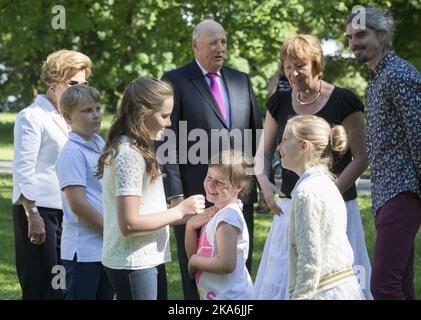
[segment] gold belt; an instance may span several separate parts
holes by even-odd
[[[334,283],[350,277],[354,277],[354,273],[352,268],[348,268],[329,276],[325,277],[320,280],[318,285],[317,290],[319,290]]]

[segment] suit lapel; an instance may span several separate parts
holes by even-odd
[[[63,119],[63,121],[59,121],[56,117],[55,115],[50,112],[49,114],[53,121],[64,135],[67,139],[70,131],[69,128],[65,122]]]
[[[190,72],[188,73],[191,77],[191,80],[193,84],[204,98],[207,103],[212,109],[219,119],[224,125],[227,129],[227,126],[219,108],[207,83],[203,75],[201,70],[194,60],[190,65]]]
[[[38,101],[38,105],[44,110],[51,119],[53,123],[57,126],[59,130],[66,138],[67,140],[70,131],[69,127],[65,121],[56,111],[52,105],[48,104],[44,101],[40,100],[42,101]]]

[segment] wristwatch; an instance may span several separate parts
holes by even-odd
[[[30,210],[25,210],[26,216],[28,217],[34,214],[39,213],[38,209],[36,208],[38,207],[34,207],[32,208],[28,209]]]

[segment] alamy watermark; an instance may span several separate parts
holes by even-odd
[[[61,265],[54,265],[51,272],[54,275],[51,281],[51,285],[54,290],[59,290],[59,289],[63,290],[66,289],[66,276],[65,267]]]
[[[202,164],[209,164],[209,159],[220,151],[225,150],[233,149],[242,151],[247,165],[254,165],[254,150],[259,142],[263,133],[263,129],[240,129],[236,128],[231,130],[223,129],[213,129],[207,130],[196,128],[192,130],[188,131],[187,121],[179,121],[178,132],[168,129],[165,130],[160,140],[165,140],[156,150],[156,154],[160,164],[189,164],[193,165]],[[245,172],[249,175],[260,174],[252,169],[254,168],[250,168]],[[217,159],[215,157],[212,164],[217,164],[213,162]],[[221,163],[225,165],[230,163]]]
[[[52,18],[51,23],[51,25],[54,30],[63,29],[63,31],[66,27],[66,16],[65,7],[61,5],[53,5],[51,13],[53,14],[57,14]]]
[[[367,288],[367,279],[366,270],[364,266],[362,265],[354,265],[353,268],[354,273],[356,278],[357,278],[358,283],[359,283],[362,290],[369,289],[371,288]]]
[[[362,29],[362,30],[366,29],[366,12],[364,7],[360,5],[357,5],[352,8],[352,14],[356,14],[355,15],[352,19],[351,25],[354,30],[357,30]]]

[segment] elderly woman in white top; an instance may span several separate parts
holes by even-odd
[[[52,267],[59,264],[59,251],[61,231],[62,211],[59,185],[55,170],[55,166],[60,152],[68,137],[69,128],[59,112],[59,103],[62,93],[70,86],[77,84],[87,84],[86,80],[91,74],[92,61],[85,55],[76,51],[60,50],[49,55],[43,65],[41,79],[47,87],[46,95],[37,95],[34,102],[18,114],[14,128],[13,190],[13,212],[17,273],[22,291],[22,299],[60,299],[62,295],[60,288],[52,288]]]

